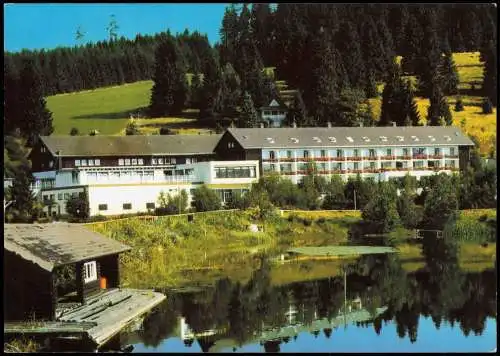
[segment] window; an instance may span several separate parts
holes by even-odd
[[[403,153],[403,156],[408,156],[408,148],[404,148],[402,149]]]
[[[70,196],[70,194],[68,193],[64,193],[64,200],[69,200]]]
[[[81,166],[87,166],[87,160],[86,159],[82,159],[81,162]]]
[[[292,170],[292,164],[281,164],[280,167],[280,171],[283,172],[291,172]]]
[[[96,167],[97,166],[100,166],[100,159],[95,159],[94,163]]]
[[[87,283],[97,280],[97,272],[96,263],[97,262],[93,261],[92,262],[88,262],[83,264],[84,270],[84,282]]]
[[[165,164],[164,163],[164,162],[163,158],[159,158],[158,160],[158,164],[161,165]]]
[[[358,162],[354,162],[353,166],[354,164],[354,170],[359,170],[359,163]]]
[[[369,157],[373,158],[374,156],[375,158],[375,150],[373,149],[369,149]]]
[[[303,156],[305,158],[309,158],[309,151],[305,150],[304,149]]]
[[[129,164],[130,166],[130,159],[125,159],[124,162],[124,164],[128,166]]]
[[[450,155],[455,155],[455,149],[456,148],[452,147],[450,149]]]
[[[81,161],[79,160],[75,160],[75,166],[78,167],[81,165]]]
[[[63,198],[63,194],[62,193],[58,193],[58,200],[62,200]]]
[[[274,151],[270,151],[269,154],[269,158],[272,160],[276,159],[275,158],[275,153]]]
[[[78,196],[78,192],[72,192],[71,194],[72,198],[77,198]]]
[[[124,160],[123,159],[119,159],[118,161],[118,165],[121,166],[125,165],[124,164]]]
[[[135,159],[131,159],[131,164],[133,165],[137,165],[137,159],[133,158]]]
[[[359,150],[358,149],[354,149],[354,157],[359,157]]]
[[[153,202],[149,202],[151,203],[146,203],[146,209],[155,209],[155,203]]]
[[[143,165],[144,163],[144,162],[143,158],[139,158],[138,161],[138,165]]]
[[[152,161],[152,165],[156,165],[158,161],[156,158],[152,158],[151,163]]]
[[[104,211],[108,210],[108,208],[107,204],[99,204],[98,206],[98,210],[100,211]]]
[[[339,157],[339,158],[343,156],[343,151],[341,150],[337,150],[337,157]]]
[[[434,151],[434,155],[440,155],[440,148],[435,148]]]
[[[392,149],[388,149],[386,150],[387,156],[391,156],[392,154]]]
[[[132,204],[130,203],[124,203],[123,206],[123,210],[131,210],[132,208]]]
[[[321,150],[321,157],[324,157],[322,158],[326,157],[326,150]]]
[[[371,169],[375,169],[376,167],[375,166],[375,162],[370,162],[369,165],[370,170]]]
[[[89,159],[88,161],[88,165],[91,166],[95,165],[94,164],[94,160],[93,159]]]
[[[287,153],[287,158],[292,158],[292,151],[288,150]]]

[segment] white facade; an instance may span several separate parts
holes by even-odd
[[[338,173],[345,181],[350,176],[360,175],[365,178],[369,177],[382,181],[386,181],[390,178],[403,177],[408,173],[418,179],[423,176],[428,176],[442,172],[449,173],[459,170],[458,146],[451,145],[429,146],[424,145],[421,147],[395,146],[353,147],[331,148],[327,147],[321,148],[314,147],[306,148],[272,149],[262,149],[263,173],[276,172],[283,176],[289,177],[294,183],[299,183],[303,176],[307,174],[307,167],[310,162],[314,162],[319,175],[330,176]]]
[[[204,184],[213,189],[222,191],[223,202],[228,190],[236,190],[249,189],[250,185],[259,179],[259,161],[213,161],[162,167],[152,166],[130,167],[81,167],[77,169],[72,169],[34,173],[36,180],[44,184],[41,195],[43,200],[53,202],[52,207],[45,207],[45,211],[62,215],[66,214],[65,206],[66,202],[71,196],[87,192],[90,208],[90,215],[117,215],[151,211],[158,207],[158,198],[161,192],[176,196],[181,190],[185,190],[188,195],[188,204],[190,203],[192,190]]]
[[[269,127],[281,127],[286,117],[287,113],[287,109],[283,108],[276,100],[272,100],[268,107],[261,108],[261,117],[262,121],[268,122]]]

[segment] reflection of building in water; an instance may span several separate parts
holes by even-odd
[[[314,320],[310,323],[306,325],[297,320],[297,315],[300,311],[291,301],[285,314],[286,318],[286,325],[279,326],[267,325],[263,324],[260,333],[256,333],[253,342],[259,342],[264,348],[266,352],[279,352],[281,342],[287,342],[292,338],[296,339],[298,334],[305,332],[317,334],[322,330],[327,338],[331,336],[333,329],[350,324],[356,324],[362,322],[368,322],[376,318],[387,310],[387,307],[376,308],[374,315],[364,308],[361,299],[358,297],[353,300],[346,301],[346,313],[343,306],[337,316],[329,320],[328,318],[318,318],[317,311],[314,312]],[[229,348],[237,346],[236,341],[227,338],[227,330],[219,329],[211,329],[196,333],[188,326],[185,318],[181,317],[179,320],[179,335],[186,346],[191,346],[196,339],[203,352],[219,352]]]

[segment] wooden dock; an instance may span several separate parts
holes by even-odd
[[[105,344],[114,336],[135,320],[152,309],[166,298],[163,294],[147,290],[121,289],[116,288],[104,291],[88,299],[87,303],[63,312],[56,321],[14,322],[4,322],[4,334],[45,334],[50,337],[89,338],[98,348]]]

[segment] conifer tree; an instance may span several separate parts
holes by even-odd
[[[199,106],[200,110],[199,114],[199,118],[212,117],[215,115],[217,99],[218,93],[221,87],[221,72],[218,64],[211,49],[208,47],[205,51],[201,64],[204,75],[203,85],[199,94]]]
[[[402,105],[401,99],[402,95],[403,85],[400,74],[399,67],[395,64],[394,64],[388,77],[388,80],[385,85],[382,94],[381,114],[378,126],[388,126],[392,125],[392,122],[398,122],[399,118],[402,113],[401,111]]]
[[[402,112],[401,116],[402,120],[398,120],[398,125],[403,126],[419,126],[420,116],[417,104],[414,98],[414,92],[411,84],[409,80],[407,80],[403,87],[402,94]]]
[[[233,117],[237,116],[238,109],[242,95],[241,82],[238,75],[231,64],[227,63],[222,70],[220,87],[217,93],[216,106],[216,112],[227,117]]]
[[[303,101],[301,92],[300,91],[296,93],[288,111],[285,122],[286,125],[291,127],[295,123],[299,127],[307,126],[307,111],[305,105]]]
[[[452,124],[452,118],[447,101],[442,92],[441,88],[436,84],[434,84],[432,94],[430,98],[430,105],[428,109],[427,122],[428,126],[443,126]]]
[[[366,75],[364,62],[360,44],[360,39],[357,30],[351,21],[349,21],[341,26],[340,30],[337,34],[335,40],[339,52],[342,53],[343,61],[350,64],[346,68],[350,85],[353,87],[364,89],[366,84]]]
[[[31,168],[28,162],[22,162],[15,168],[13,183],[9,190],[10,197],[14,202],[11,208],[13,210],[15,222],[32,222],[32,212],[33,214],[35,200],[30,187],[34,180],[31,172]]]
[[[154,84],[152,90],[150,104],[150,116],[157,117],[179,114],[184,107],[187,93],[186,74],[181,62],[179,51],[172,37],[168,36],[163,38],[156,51],[155,56],[155,65]]]
[[[440,76],[442,79],[443,93],[446,95],[453,95],[457,93],[458,89],[459,79],[457,70],[454,61],[450,52],[447,52],[442,58],[442,62],[439,68],[440,72]]]
[[[498,101],[497,80],[498,80],[497,73],[497,49],[495,44],[493,41],[489,41],[485,47],[482,52],[482,56],[485,62],[484,66],[483,81],[482,87],[483,95],[489,98],[489,99],[494,106],[496,106]]]
[[[19,106],[20,110],[19,115],[19,126],[21,133],[27,140],[27,145],[31,147],[35,144],[39,135],[50,135],[53,131],[52,120],[52,113],[46,108],[46,101],[43,94],[40,83],[40,76],[34,67],[33,61],[28,59],[25,62],[20,74],[19,89]]]
[[[240,119],[241,125],[239,126],[250,128],[258,126],[259,121],[259,117],[251,96],[246,90],[242,98],[243,102],[241,108],[241,112]]]

